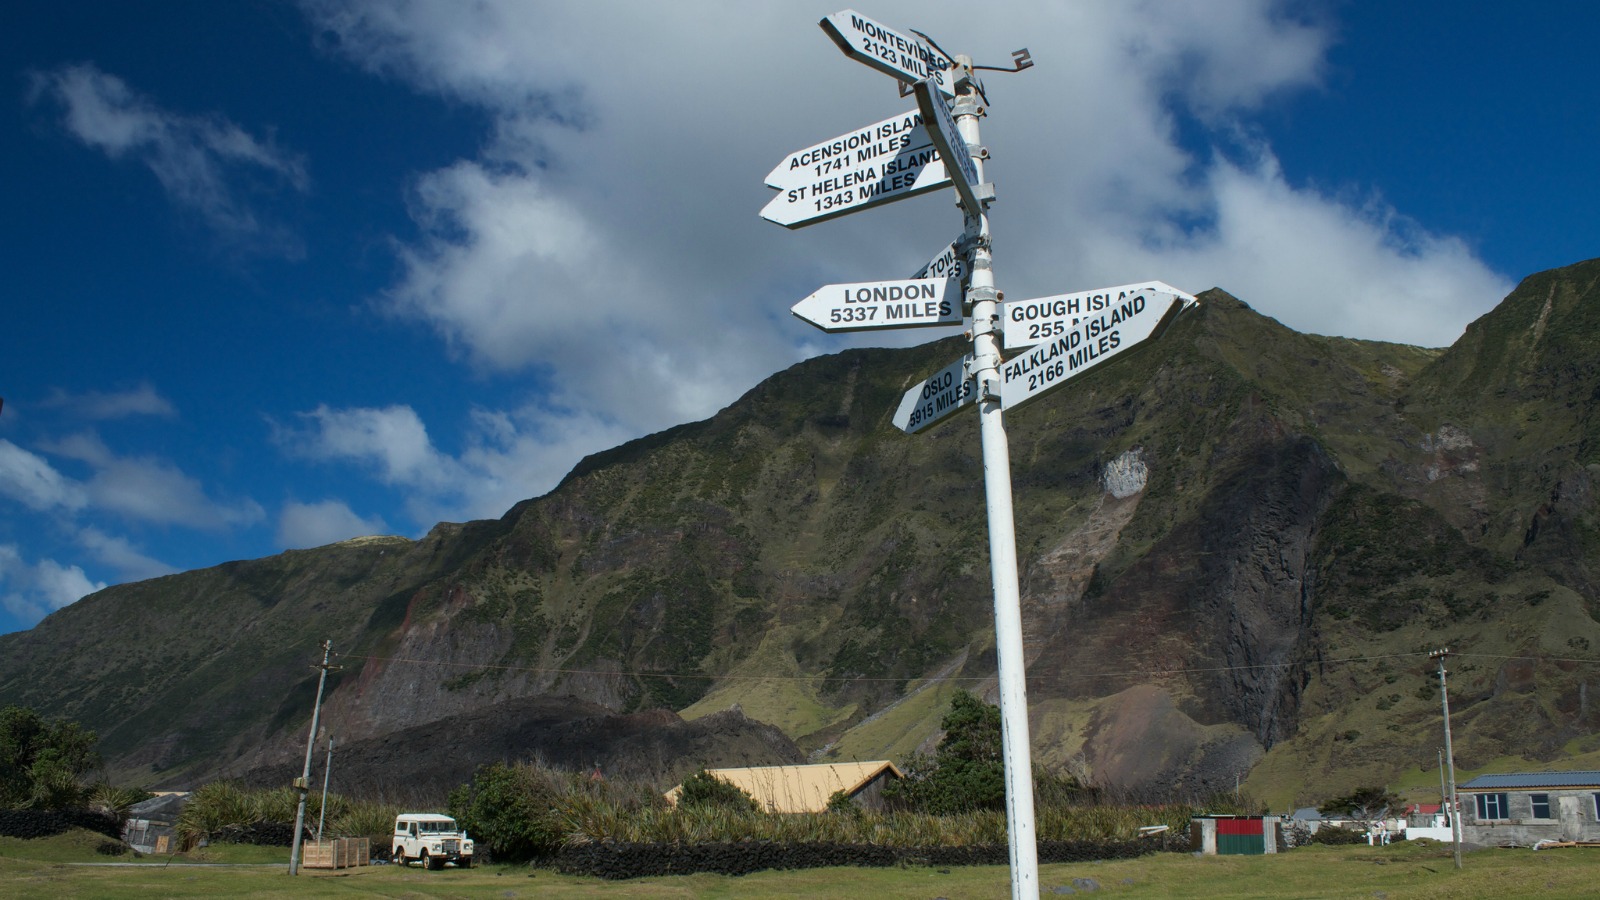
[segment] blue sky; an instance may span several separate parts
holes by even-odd
[[[844,57],[815,24],[832,6],[715,3],[353,2],[12,2],[0,12],[0,153],[10,178],[0,217],[6,271],[0,373],[0,631],[16,630],[102,586],[376,532],[420,536],[437,521],[489,517],[551,488],[582,455],[717,411],[767,375],[818,352],[932,339],[939,331],[827,336],[789,316],[788,307],[823,283],[904,278],[960,231],[949,194],[934,194],[794,232],[759,221],[764,175],[784,153],[912,108],[888,78]],[[1194,292],[1218,285],[1299,330],[1444,346],[1528,273],[1597,255],[1600,63],[1571,40],[1600,28],[1593,3],[1156,2],[988,3],[973,17],[958,3],[884,1],[859,11],[995,65],[1026,45],[1037,65],[1023,74],[987,76],[998,285],[1016,298],[1157,278]]]

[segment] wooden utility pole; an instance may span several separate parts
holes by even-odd
[[[321,702],[328,672],[343,667],[330,664],[332,642],[326,639],[323,643],[324,656],[321,664],[312,668],[321,669],[308,739],[302,776],[295,781],[294,787],[300,792],[292,841],[289,874],[297,876],[299,867],[312,757],[318,726]]]

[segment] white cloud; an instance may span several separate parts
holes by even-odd
[[[302,160],[274,145],[270,138],[259,138],[221,117],[187,115],[165,109],[130,88],[125,82],[87,62],[32,75],[32,99],[47,97],[63,108],[62,124],[75,138],[115,159],[127,156],[136,159],[152,172],[175,204],[198,213],[214,228],[229,237],[264,242],[281,251],[299,252],[285,232],[260,220],[243,195],[250,186],[246,178],[259,173],[301,192],[310,183]]]
[[[384,301],[398,315],[428,323],[463,357],[489,370],[535,369],[559,385],[561,404],[636,434],[710,414],[759,379],[819,346],[913,343],[934,336],[922,331],[820,339],[786,315],[786,307],[821,283],[902,277],[960,230],[949,200],[921,199],[790,234],[755,217],[768,195],[759,178],[782,153],[903,109],[891,81],[843,57],[816,26],[816,11],[697,3],[642,5],[619,17],[579,6],[484,2],[467,9],[442,0],[376,4],[315,0],[304,5],[348,57],[369,69],[484,108],[497,118],[484,154],[420,176],[412,200],[422,238],[399,247],[405,272]],[[995,210],[997,273],[1007,294],[1031,296],[1155,277],[1196,291],[1218,285],[1293,326],[1389,340],[1444,344],[1509,289],[1460,242],[1338,195],[1301,187],[1272,164],[1270,147],[1238,146],[1251,114],[1280,95],[1318,86],[1332,29],[1272,0],[1057,4],[995,3],[973,18],[964,4],[886,1],[874,18],[927,31],[949,48],[997,64],[1026,44],[1038,64],[1022,74],[985,76],[993,109],[983,126],[999,197]],[[1176,121],[1185,114],[1208,124],[1222,149],[1203,158],[1180,142]]]
[[[198,481],[165,460],[153,457],[119,457],[94,432],[82,432],[52,443],[48,449],[56,454],[88,464],[94,471],[78,485],[86,498],[86,506],[101,511],[115,513],[135,521],[184,526],[207,530],[218,530],[255,523],[264,517],[264,510],[252,500],[223,501],[209,497]]]
[[[347,504],[337,500],[326,500],[314,503],[288,502],[281,511],[277,533],[277,541],[286,548],[304,548],[321,546],[355,537],[387,533],[388,527],[381,517],[364,518],[356,514]]]
[[[0,493],[13,499],[36,511],[67,510],[81,509],[89,502],[82,486],[61,474],[45,459],[6,440],[0,438]]]
[[[289,455],[329,462],[351,463],[365,468],[384,485],[406,488],[406,508],[414,524],[424,531],[436,521],[499,517],[515,502],[549,491],[577,459],[627,440],[630,434],[616,425],[570,411],[533,406],[511,412],[473,410],[459,453],[452,456],[435,446],[419,416],[408,406],[338,409],[323,406],[302,416],[305,428],[277,427],[275,437]]]
[[[177,416],[176,407],[149,384],[143,383],[134,389],[114,392],[89,391],[79,394],[71,394],[57,389],[41,406],[65,408],[84,418],[95,420],[112,420],[140,416],[149,416],[171,419]]]
[[[108,534],[98,527],[88,526],[79,530],[77,540],[99,563],[117,570],[121,580],[128,581],[143,580],[177,572],[177,568],[147,555],[138,549],[126,538]]]
[[[0,605],[29,628],[49,613],[71,604],[86,595],[105,588],[107,584],[90,580],[77,565],[63,565],[47,558],[30,564],[22,558],[16,545],[0,545]]]
[[[95,433],[85,431],[48,444],[46,451],[87,465],[91,471],[86,479],[75,479],[61,473],[44,458],[0,439],[0,495],[8,496],[37,511],[55,511],[67,513],[110,512],[135,521],[216,530],[259,522],[265,512],[252,500],[223,501],[210,498],[198,481],[167,461],[152,457],[122,457],[114,453]]]

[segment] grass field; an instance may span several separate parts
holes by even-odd
[[[287,851],[256,848],[216,848],[202,861],[145,857],[135,865],[107,866],[93,848],[103,839],[73,834],[36,841],[0,839],[0,898],[240,897],[731,898],[917,898],[1009,898],[1009,873],[1005,867],[830,869],[761,873],[740,877],[700,875],[608,882],[509,865],[434,872],[383,866],[340,871],[306,870],[293,879],[286,874]],[[1044,898],[1072,892],[1119,898],[1388,898],[1595,897],[1600,869],[1600,849],[1474,851],[1465,855],[1463,871],[1455,871],[1448,846],[1418,842],[1380,847],[1309,847],[1274,856],[1198,858],[1187,854],[1160,854],[1130,861],[1042,866],[1040,885]]]

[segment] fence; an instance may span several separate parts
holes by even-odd
[[[342,838],[332,840],[313,842],[304,842],[303,847],[303,867],[308,868],[318,868],[335,869],[369,865],[370,861],[370,840],[366,838]]]

